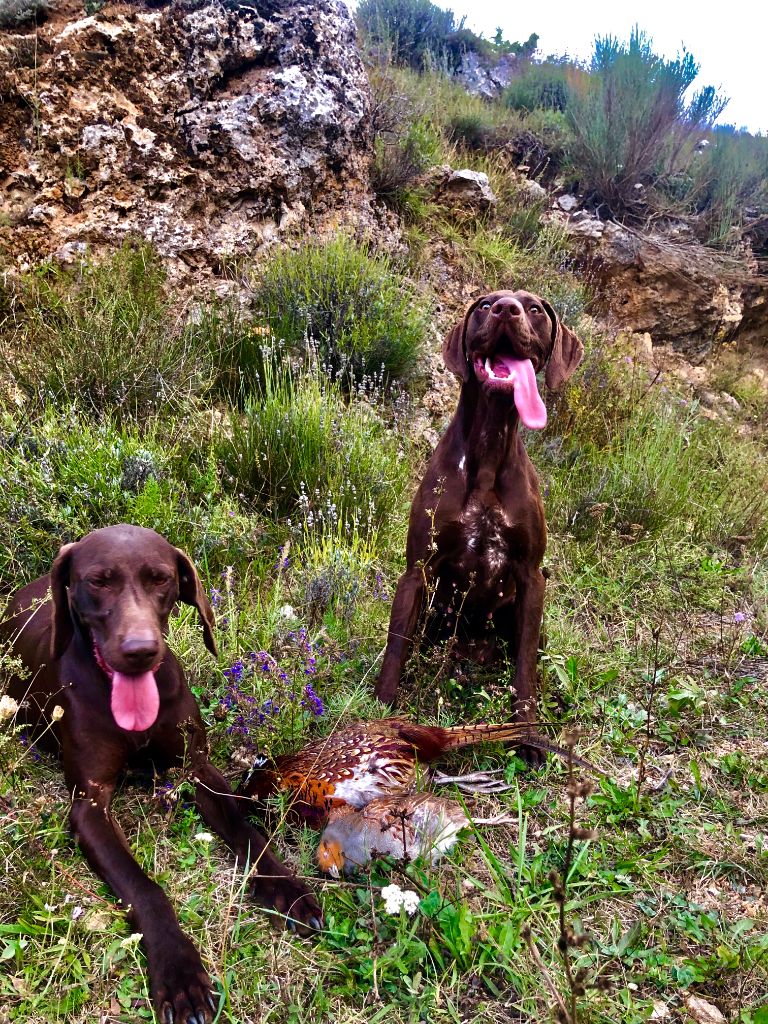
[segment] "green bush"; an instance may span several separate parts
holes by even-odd
[[[481,150],[487,148],[496,137],[495,127],[492,116],[484,111],[474,111],[470,112],[461,112],[451,116],[446,125],[447,134],[450,140],[461,145],[470,150]]]
[[[388,52],[392,62],[421,70],[428,64],[442,57],[451,38],[457,32],[463,32],[464,19],[457,23],[452,11],[442,9],[429,0],[361,0],[357,9],[357,18],[366,35],[378,48]],[[465,45],[470,40],[462,39]]]
[[[630,358],[612,350],[603,351],[587,339],[585,360],[566,392],[555,400],[546,435],[533,437],[530,444],[547,480],[548,510],[553,531],[572,534],[580,540],[599,540],[610,529],[630,540],[644,536],[724,545],[736,537],[747,537],[755,550],[764,550],[768,542],[768,465],[759,444],[735,437],[731,428],[702,418],[695,404],[662,387],[650,385],[647,373]],[[611,403],[605,404],[605,393],[611,394]]]
[[[417,180],[427,168],[439,162],[442,155],[441,138],[428,119],[420,119],[413,122],[400,136],[380,137],[375,140],[375,153],[370,175],[371,186],[374,193],[381,201],[407,219],[414,202],[414,193]]]
[[[718,128],[708,136],[709,146],[694,156],[691,167],[691,193],[695,210],[702,214],[706,227],[706,242],[722,248],[739,238],[732,231],[744,223],[746,209],[752,210],[748,219],[755,219],[768,213],[768,139],[743,132]]]
[[[569,66],[563,63],[544,62],[539,64],[529,64],[520,76],[513,81],[503,94],[503,102],[510,108],[529,112],[540,109],[564,112],[567,106],[569,93],[568,76]]]
[[[359,245],[341,234],[328,243],[309,242],[296,251],[282,250],[262,268],[256,283],[256,301],[274,336],[295,348],[315,348],[322,364],[332,378],[347,386],[366,377],[400,378],[409,374],[417,360],[425,327],[425,308],[407,279],[397,272],[387,258],[373,255],[365,245]],[[254,375],[248,366],[242,369],[247,377]]]
[[[207,354],[198,352],[187,336],[180,318],[173,315],[164,291],[164,273],[158,257],[147,243],[127,244],[103,261],[88,260],[75,270],[63,270],[48,264],[22,280],[15,316],[0,343],[0,365],[27,400],[40,402],[74,403],[95,415],[107,412],[116,417],[145,418],[152,413],[172,410],[205,393],[212,382]]]
[[[22,414],[0,418],[0,519],[8,526],[0,538],[0,581],[11,587],[49,570],[59,545],[76,539],[97,528],[125,521],[155,529],[189,552],[200,563],[220,571],[235,559],[252,558],[256,544],[255,525],[242,517],[230,499],[220,495],[216,474],[207,453],[208,446],[201,438],[203,425],[186,422],[145,428],[117,424],[107,417],[97,424],[74,409],[50,408],[32,425]]]
[[[52,0],[0,0],[0,29],[14,29],[20,26],[33,21],[38,22],[44,20],[53,6]]]
[[[409,474],[400,442],[368,403],[354,399],[348,403],[337,387],[330,386],[309,368],[291,370],[286,363],[273,364],[266,360],[267,371],[261,391],[247,402],[243,416],[236,416],[216,447],[227,485],[264,508],[273,519],[288,520],[300,532],[336,535],[348,543],[353,536],[370,545],[380,532],[386,534],[396,513],[402,510]]]
[[[660,186],[689,160],[692,146],[723,109],[724,102],[711,87],[705,87],[687,103],[684,96],[698,74],[698,66],[690,53],[685,52],[673,60],[666,60],[653,53],[650,40],[640,30],[634,30],[627,45],[612,37],[603,37],[596,40],[589,76],[579,78],[570,92],[567,113],[574,136],[570,149],[570,156],[584,187],[615,216],[638,214],[646,209],[644,186]]]

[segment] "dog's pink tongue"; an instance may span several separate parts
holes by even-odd
[[[138,675],[128,675],[114,671],[111,682],[111,708],[114,719],[121,728],[131,731],[142,731],[152,727],[158,715],[160,700],[154,673],[149,671]]]
[[[547,410],[538,392],[535,372],[531,360],[527,359],[521,360],[506,357],[496,360],[503,364],[508,371],[508,378],[512,380],[514,385],[514,402],[521,420],[525,426],[531,429],[541,429],[547,425]]]

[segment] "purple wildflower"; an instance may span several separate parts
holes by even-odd
[[[733,617],[735,623],[743,623],[746,619],[746,615],[742,612],[736,612]]]
[[[245,669],[245,666],[242,660],[238,660],[229,668],[224,670],[224,675],[235,683],[241,683]]]
[[[25,729],[19,736],[19,740],[22,746],[29,749],[33,759],[36,762],[40,762],[42,759],[40,754],[35,744],[30,739],[28,734]]]
[[[274,567],[277,571],[288,568],[290,564],[290,560],[288,556],[282,555],[285,549],[282,545],[278,550],[278,559]]]
[[[316,717],[320,717],[324,714],[325,710],[324,704],[319,696],[310,684],[306,684],[304,692],[306,700],[301,703],[306,706],[308,705]]]
[[[379,600],[385,602],[389,600],[389,595],[381,572],[377,572],[375,575],[375,579],[372,594],[374,600]]]

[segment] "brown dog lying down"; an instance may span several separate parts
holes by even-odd
[[[489,661],[500,640],[516,663],[516,713],[519,720],[534,722],[536,706],[536,665],[542,618],[545,581],[540,569],[546,546],[546,523],[535,470],[526,453],[518,428],[519,422],[538,430],[546,424],[546,410],[537,390],[536,373],[546,368],[545,380],[549,389],[559,389],[579,365],[584,347],[545,300],[524,291],[499,291],[476,300],[443,342],[444,363],[462,381],[458,409],[430,461],[411,508],[406,555],[407,567],[398,584],[392,609],[386,650],[375,693],[382,701],[393,703],[416,629],[422,626],[429,591],[432,612],[423,624],[427,644],[455,637],[458,654],[479,661]]]
[[[154,531],[124,524],[98,530],[60,550],[50,575],[38,579],[15,594],[1,631],[31,674],[25,679],[12,678],[9,693],[23,704],[30,723],[45,727],[57,703],[65,712],[53,727],[63,761],[66,784],[72,795],[71,827],[92,869],[113,889],[144,942],[153,997],[160,1021],[207,1022],[215,1005],[211,983],[196,948],[182,931],[163,889],[148,878],[131,855],[125,837],[110,813],[110,800],[123,769],[144,761],[158,770],[183,765],[196,785],[195,805],[205,821],[232,848],[241,866],[248,862],[257,869],[250,892],[260,903],[288,917],[289,925],[304,933],[321,927],[321,908],[305,886],[271,853],[263,836],[245,820],[226,780],[208,760],[205,728],[180,666],[164,642],[169,614],[178,600],[197,607],[207,648],[215,654],[212,610],[190,559]]]

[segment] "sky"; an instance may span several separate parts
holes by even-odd
[[[747,127],[752,132],[768,133],[768,5],[762,0],[733,0],[715,4],[706,0],[648,0],[636,5],[614,0],[581,0],[577,3],[554,0],[537,4],[511,3],[500,0],[454,0],[441,6],[451,7],[458,17],[467,13],[467,26],[491,38],[499,25],[507,39],[523,41],[534,31],[539,35],[539,56],[566,53],[580,59],[590,56],[594,36],[610,34],[626,39],[635,23],[653,38],[655,52],[672,58],[684,47],[693,54],[701,68],[693,88],[712,84],[731,99],[719,121]]]
[[[603,0],[548,0],[531,3],[502,0],[434,0],[440,6],[452,9],[457,17],[467,14],[467,27],[492,38],[497,26],[503,27],[505,39],[522,42],[535,32],[539,35],[539,56],[567,53],[578,60],[591,55],[594,36],[610,34],[626,40],[635,23],[653,38],[655,52],[673,58],[684,47],[692,53],[701,67],[694,89],[707,85],[715,85],[731,100],[719,120],[768,135],[768,4],[763,0],[728,0],[716,3],[709,0],[647,0],[640,4]]]

